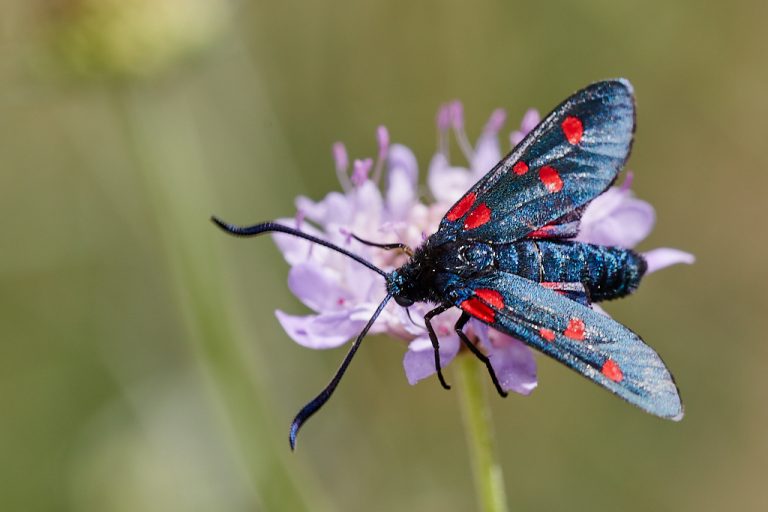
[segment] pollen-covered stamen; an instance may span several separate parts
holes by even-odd
[[[377,139],[379,148],[376,162],[374,167],[373,178],[374,182],[378,184],[380,182],[383,166],[388,154],[390,143],[390,138],[388,130],[385,126],[382,125],[377,128]]]
[[[339,229],[339,233],[344,237],[345,244],[350,245],[353,237],[354,236],[352,232],[344,227],[340,227]]]
[[[507,115],[505,109],[495,109],[491,114],[484,128],[484,134],[496,136],[499,132],[503,126],[506,121]]]
[[[384,158],[386,155],[389,148],[390,142],[390,138],[388,130],[384,125],[380,125],[377,129],[377,139],[379,146],[379,158]]]
[[[481,203],[470,212],[465,221],[464,226],[464,230],[474,229],[487,223],[491,217],[491,211],[486,203]]]
[[[363,160],[356,159],[353,164],[352,182],[355,186],[360,187],[368,180],[368,176],[373,164],[372,158],[368,158]]]
[[[624,180],[619,188],[621,192],[626,192],[630,191],[634,176],[633,172],[630,170],[626,172],[626,174]]]
[[[438,152],[448,159],[449,155],[449,142],[448,131],[450,128],[450,111],[448,103],[440,106],[436,117],[436,121],[438,132]]]
[[[464,130],[464,125],[463,106],[461,102],[457,100],[453,100],[455,101],[450,102],[448,106],[449,118],[450,126],[455,130]]]
[[[347,193],[352,187],[348,174],[349,163],[348,156],[345,146],[342,142],[337,142],[333,144],[332,151],[335,164],[336,173],[343,190]]]
[[[451,122],[450,104],[444,104],[439,107],[437,114],[436,119],[437,126],[439,131],[446,131],[450,128]]]
[[[563,182],[559,174],[555,168],[551,166],[543,166],[539,171],[539,176],[541,181],[544,185],[548,192],[552,193],[559,192],[563,187]]]
[[[520,129],[510,133],[510,143],[512,148],[518,145],[528,134],[531,131],[539,124],[540,116],[536,109],[529,109],[524,115],[520,125]]]
[[[294,218],[295,222],[295,227],[296,229],[301,231],[305,217],[305,214],[303,210],[299,208],[297,210]]]
[[[609,358],[602,366],[601,373],[609,379],[617,383],[622,381],[624,377],[621,369],[619,365],[613,360]]]
[[[449,103],[450,123],[455,135],[459,147],[467,160],[467,161],[471,161],[474,153],[474,151],[464,129],[464,119],[463,106],[461,102],[457,100]]]

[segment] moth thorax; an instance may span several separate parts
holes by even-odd
[[[459,248],[459,256],[463,262],[477,271],[485,269],[493,264],[495,256],[493,249],[487,244],[480,242],[472,242]]]

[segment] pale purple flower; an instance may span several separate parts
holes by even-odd
[[[601,245],[633,248],[650,234],[655,222],[655,211],[650,204],[635,197],[630,188],[634,175],[630,170],[621,186],[612,187],[596,198],[589,204],[581,218],[579,233],[575,240]],[[647,274],[651,273],[671,265],[682,263],[692,264],[695,260],[693,255],[676,249],[661,248],[642,253],[648,264]]]
[[[332,192],[316,202],[304,197],[296,198],[297,217],[279,221],[349,249],[385,270],[395,269],[406,261],[405,254],[377,249],[359,243],[350,235],[382,243],[399,242],[415,248],[430,234],[434,233],[447,209],[502,158],[499,135],[506,118],[504,110],[493,111],[475,145],[471,144],[464,128],[464,116],[462,103],[455,101],[441,107],[437,114],[438,150],[430,162],[427,180],[428,190],[434,201],[426,203],[420,200],[417,159],[410,149],[400,144],[391,144],[389,133],[383,126],[377,129],[378,150],[377,159],[355,159],[349,173],[349,158],[343,143],[333,145],[335,165],[343,192]],[[374,312],[385,293],[385,284],[381,277],[344,256],[299,238],[276,234],[273,238],[291,267],[288,279],[289,288],[314,314],[296,316],[277,310],[277,318],[290,337],[303,346],[319,349],[338,347],[356,336]],[[578,241],[632,248],[649,234],[655,221],[653,207],[631,194],[631,173],[621,187],[613,187],[590,203],[583,215]],[[472,319],[464,331],[488,356],[503,389],[527,395],[536,387],[536,363],[531,350],[525,344]],[[391,301],[371,328],[371,333],[385,333],[409,343],[403,362],[407,380],[413,384],[435,373],[433,349],[424,325],[424,316],[432,307],[427,304],[415,304],[409,308],[410,318],[402,307]],[[444,367],[459,353],[461,343],[453,328],[461,312],[453,308],[431,320],[440,341],[440,359]],[[678,263],[692,263],[692,255],[673,249],[661,248],[644,253],[650,272]],[[509,136],[514,146],[539,122],[538,111],[528,110],[519,128]],[[453,138],[467,166],[451,164],[450,150]]]
[[[539,112],[535,109],[529,109],[524,115],[520,125],[520,129],[512,132],[510,135],[510,142],[512,147],[517,146],[529,132],[533,130],[537,126],[540,121],[540,117]]]

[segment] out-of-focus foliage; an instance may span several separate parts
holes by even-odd
[[[186,56],[194,54],[207,47],[222,32],[228,13],[229,1],[200,0],[48,0],[41,13],[50,25],[50,45],[53,53],[52,60],[60,69],[80,76],[97,77],[144,77],[159,73]]]
[[[540,358],[540,386],[531,396],[492,400],[510,504],[517,510],[763,510],[768,500],[763,478],[768,464],[765,328],[768,235],[762,225],[768,176],[764,137],[767,108],[765,2],[405,2],[216,2],[212,0],[53,1],[5,2],[0,8],[0,316],[2,355],[0,359],[0,509],[33,511],[346,510],[471,510],[475,502],[455,395],[428,381],[411,388],[402,373],[402,349],[390,340],[369,339],[329,406],[305,428],[297,454],[288,455],[287,426],[297,409],[324,385],[343,354],[300,349],[281,331],[272,310],[304,311],[286,289],[287,266],[269,240],[228,239],[208,223],[210,213],[241,224],[292,214],[295,194],[319,197],[337,187],[329,146],[341,138],[356,158],[375,152],[375,126],[386,123],[394,140],[415,148],[423,175],[435,145],[434,113],[440,102],[463,99],[470,133],[478,133],[491,109],[504,106],[515,124],[530,105],[546,111],[577,88],[604,77],[625,76],[634,83],[638,98],[638,131],[631,162],[638,194],[657,208],[658,227],[642,249],[664,245],[692,251],[699,262],[649,277],[635,296],[606,307],[656,348],[676,375],[687,410],[682,424],[650,418],[547,359]]]

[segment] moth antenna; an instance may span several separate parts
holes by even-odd
[[[237,226],[227,223],[212,215],[211,219],[215,224],[223,230],[233,235],[243,237],[257,236],[265,233],[274,232],[279,232],[305,239],[311,242],[316,243],[330,249],[342,254],[352,259],[385,277],[387,276],[386,272],[360,257],[332,243],[296,229],[273,222],[266,222],[245,227]]]
[[[381,303],[371,318],[360,333],[345,357],[336,373],[328,385],[312,400],[299,411],[291,424],[289,435],[289,441],[291,450],[295,450],[296,438],[299,430],[303,424],[329,400],[340,381],[365,336],[392,296],[388,294]]]

